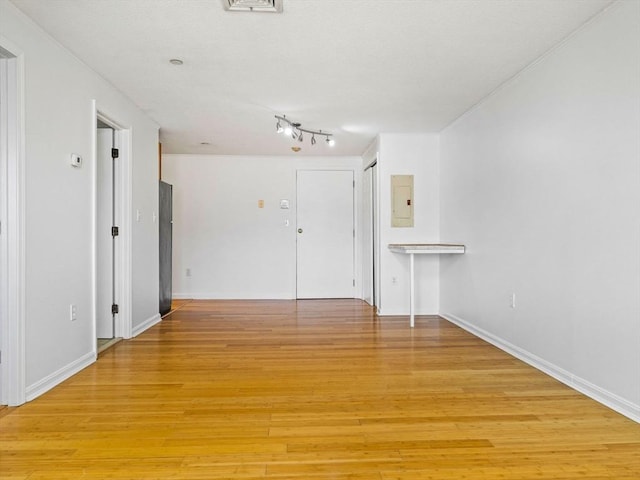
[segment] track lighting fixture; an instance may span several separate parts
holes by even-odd
[[[333,134],[324,132],[321,130],[314,130],[302,128],[301,123],[291,121],[284,116],[274,115],[277,120],[276,129],[278,133],[284,133],[285,136],[289,136],[295,140],[296,138],[299,142],[303,142],[303,132],[311,135],[311,139],[310,141],[311,145],[315,145],[317,142],[315,136],[317,135],[325,137],[325,141],[330,146],[334,146],[336,141],[332,138]]]

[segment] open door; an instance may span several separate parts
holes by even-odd
[[[117,158],[113,158],[112,151],[115,147],[114,143],[115,133],[114,129],[98,119],[97,138],[97,212],[96,219],[97,227],[96,250],[96,281],[97,285],[96,306],[96,333],[98,340],[115,338],[115,321],[116,309],[112,307],[117,304],[116,299],[115,256],[117,236],[113,228],[116,224],[115,217],[116,183],[115,171]]]
[[[95,332],[98,353],[123,338],[131,338],[132,334],[132,257],[132,221],[131,216],[132,164],[130,156],[131,132],[100,112],[94,100],[94,109],[96,122],[94,179],[95,183],[95,220],[94,241],[95,245],[94,268],[94,310]]]

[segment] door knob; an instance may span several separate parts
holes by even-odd
[[[301,228],[300,227],[297,231],[299,232],[297,233],[303,233],[303,229]]]

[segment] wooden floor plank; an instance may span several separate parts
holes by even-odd
[[[415,329],[409,329],[406,317],[376,317],[372,308],[358,300],[304,301],[182,301],[162,322],[133,340],[120,342],[102,355],[97,362],[38,399],[18,408],[0,409],[0,479],[244,479],[303,480],[536,479],[599,479],[636,480],[640,478],[640,426],[438,317],[418,317]]]

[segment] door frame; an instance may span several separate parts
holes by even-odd
[[[0,240],[0,348],[2,355],[0,366],[0,404],[14,406],[22,405],[26,400],[26,355],[25,314],[26,309],[25,290],[25,267],[26,263],[25,248],[25,221],[26,217],[25,202],[25,103],[24,82],[25,76],[24,53],[4,37],[0,36],[0,59],[3,79],[0,83],[2,99],[0,133],[0,191],[2,195],[0,202],[0,219],[1,223]]]
[[[377,242],[376,235],[377,231],[376,220],[376,188],[375,184],[377,171],[376,168],[377,161],[375,160],[363,169],[363,245],[363,258],[362,265],[363,269],[362,280],[362,295],[363,299],[372,306],[376,306],[377,299],[376,288],[376,279],[377,275],[376,271],[377,263],[375,260]]]
[[[374,306],[379,313],[379,306],[381,303],[381,280],[380,267],[381,263],[380,258],[381,247],[380,238],[380,222],[379,199],[380,185],[379,183],[378,158],[376,154],[376,158],[372,166],[372,205],[373,213],[372,225],[373,231],[372,235],[373,241],[373,258],[368,261],[372,261],[373,281],[373,288]]]
[[[115,216],[119,229],[118,241],[116,241],[114,255],[115,277],[115,292],[119,310],[115,316],[114,329],[114,337],[118,337],[128,339],[132,337],[132,224],[131,206],[132,202],[132,178],[131,131],[102,110],[94,99],[93,103],[92,128],[93,164],[92,180],[93,184],[93,214],[92,295],[93,339],[97,338],[97,240],[98,236],[97,213],[98,182],[97,173],[98,154],[97,149],[97,119],[114,129],[116,146],[119,150],[119,166],[114,173],[114,179],[116,183],[115,200]],[[94,351],[97,356],[97,344],[94,344]]]

